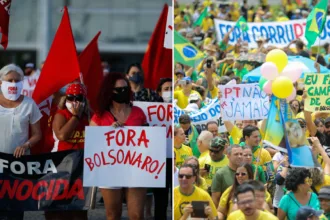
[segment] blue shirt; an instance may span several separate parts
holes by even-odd
[[[309,202],[306,204],[300,204],[296,199],[293,192],[291,192],[283,196],[279,204],[279,208],[283,210],[286,214],[287,218],[287,220],[296,220],[296,215],[298,211],[301,206],[308,206],[314,208],[315,210],[319,210],[320,208],[320,204],[316,194],[315,193],[311,193],[311,196]]]

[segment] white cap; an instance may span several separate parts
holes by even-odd
[[[300,13],[300,9],[296,9],[295,12],[296,13]]]
[[[9,73],[13,71],[18,73],[21,77],[21,80],[25,79],[24,78],[24,74],[21,68],[18,66],[14,64],[10,64],[5,66],[0,70],[0,80],[4,77]]]
[[[200,98],[198,94],[194,93],[192,94],[190,94],[188,99],[188,103],[190,103],[190,101],[198,101]]]
[[[27,63],[25,66],[25,68],[34,68],[34,64],[32,63]]]

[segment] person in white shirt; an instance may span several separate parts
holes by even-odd
[[[0,152],[12,154],[17,157],[27,154],[29,154],[29,149],[35,145],[41,138],[41,134],[39,121],[42,116],[38,107],[32,99],[21,94],[23,83],[22,81],[24,77],[23,71],[17,66],[13,64],[11,64],[4,67],[0,70],[0,84],[1,88],[0,99]],[[31,136],[29,139],[29,128],[31,128]]]
[[[20,67],[13,64],[9,64],[0,70],[0,88],[1,86],[0,100],[0,152],[12,154],[17,158],[30,153],[30,149],[41,139],[41,133],[39,120],[42,116],[38,107],[32,99],[21,94],[23,86],[23,82],[24,74]],[[9,219],[24,219],[24,212],[18,212],[2,211],[0,214],[0,220],[3,217],[9,217]],[[29,133],[31,134],[29,138]]]

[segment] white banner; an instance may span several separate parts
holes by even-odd
[[[121,128],[114,128],[110,126],[87,126],[85,130],[86,132],[84,154],[84,177],[83,182],[86,187],[94,186],[113,187],[165,187],[166,160],[165,137],[166,128],[162,127],[137,127],[129,126]]]
[[[166,29],[164,41],[164,47],[168,49],[172,49],[173,47],[173,17],[172,6],[169,6],[168,9],[167,20],[166,25]]]
[[[228,85],[218,86],[222,93],[221,106],[222,116],[224,120],[228,120],[232,121],[237,120],[252,120],[263,119],[267,118],[269,110],[269,98],[267,94],[260,90],[259,85],[256,83],[252,84],[248,84]]]
[[[241,29],[237,27],[235,27],[229,38],[229,44],[235,44],[239,38],[249,43],[249,47],[253,48],[257,48],[256,40],[258,36],[262,36],[267,39],[269,39],[268,45],[271,45],[279,47],[284,47],[288,45],[292,40],[296,39],[300,39],[307,42],[304,36],[305,32],[306,24],[306,19],[301,19],[297,20],[294,20],[278,22],[254,22],[248,23],[249,30],[244,34]],[[218,19],[215,19],[215,26],[217,37],[218,42],[222,41],[222,40],[226,34],[232,27],[236,25],[236,22],[227,21]],[[330,16],[328,16],[322,34],[320,35],[321,45],[325,43],[330,41]],[[319,37],[315,42],[315,46],[319,45]]]
[[[133,102],[133,105],[138,107],[142,109],[146,115],[149,126],[164,127],[166,127],[166,146],[167,158],[172,158],[173,151],[172,142],[172,104],[170,103],[165,103],[145,102]]]
[[[192,121],[192,124],[198,127],[202,130],[206,130],[206,126],[207,122],[212,121],[216,121],[218,124],[218,131],[219,133],[226,132],[226,128],[225,127],[222,119],[220,115],[220,107],[218,99],[213,99],[210,103],[199,110],[200,111],[192,112],[188,113]],[[179,118],[182,114],[186,114],[182,109],[175,105],[174,108],[174,123],[178,124],[179,122]]]

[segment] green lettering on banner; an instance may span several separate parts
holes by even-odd
[[[305,88],[307,92],[307,97],[304,108],[308,111],[315,112],[315,111],[330,112],[330,99],[328,98],[330,95],[330,74],[308,73],[310,74],[305,74],[304,85],[305,83]]]

